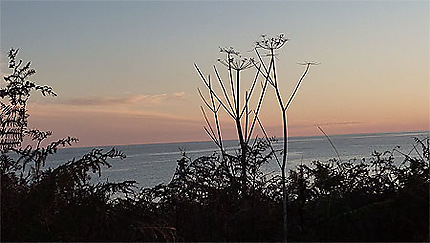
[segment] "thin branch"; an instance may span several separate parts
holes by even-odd
[[[317,63],[316,63],[309,62],[305,64],[306,66],[306,68],[304,72],[298,82],[296,86],[287,103],[283,108],[283,109],[287,110],[293,99],[302,81],[305,77],[311,65],[317,65]]]
[[[223,102],[217,95],[213,90],[210,85],[206,80],[206,79],[196,64],[195,65],[194,63],[195,67],[200,75],[201,78],[204,83],[209,90],[210,93],[213,94],[214,98],[218,101],[227,113],[234,119],[235,117],[231,111],[227,108]]]
[[[279,90],[276,73],[274,53],[272,49],[271,51],[270,57],[270,63],[273,70],[273,77],[274,77],[272,86],[274,87],[276,96],[278,100],[279,105],[283,113],[285,110],[283,104],[283,100],[281,94]],[[270,68],[267,72],[267,74],[270,78]]]
[[[274,50],[272,48],[271,50],[271,54],[270,54],[272,62],[273,62],[273,67],[272,65],[273,71],[273,78],[275,86],[278,87],[278,83],[276,71],[275,58]]]
[[[225,98],[226,99],[229,106],[232,112],[233,111],[235,110],[233,108],[227,92],[224,85],[222,80],[215,65],[214,66],[213,65],[214,69],[214,70],[221,87]]]
[[[255,86],[256,83],[258,78],[259,72],[257,71],[254,79],[250,89],[249,94],[245,96],[245,103],[248,103],[251,97],[254,90]],[[245,110],[245,108],[244,106],[241,112],[240,116],[241,118]],[[261,64],[260,65],[261,67]]]
[[[239,115],[240,105],[240,70],[236,70],[236,93],[237,91],[236,97],[237,95],[236,100],[237,98],[236,103],[236,115],[237,119],[240,119],[240,113]]]
[[[248,108],[248,102],[245,102],[245,106],[244,107],[246,111],[245,120],[245,129],[244,129],[245,131],[244,136],[245,134],[245,138],[247,138],[248,122],[248,115],[249,117]],[[248,91],[245,92],[245,97],[248,97]],[[242,114],[241,115],[242,117]]]
[[[197,89],[199,94],[201,98],[204,102],[207,107],[213,112],[215,112],[212,108],[208,103],[205,98],[201,92],[201,91],[198,87]]]
[[[269,144],[269,146],[273,153],[275,157],[277,163],[280,169],[281,168],[282,168],[281,164],[278,158],[271,142],[259,118],[257,116],[257,120],[260,127],[265,137],[265,138]]]
[[[232,61],[230,55],[230,53],[228,53],[227,56],[229,77],[231,89],[232,93],[233,101],[234,108],[237,109],[236,104],[235,92],[233,82],[232,70],[231,61]]]
[[[208,135],[217,146],[220,147],[220,146],[217,141],[216,138],[213,137],[205,126],[203,126],[204,129]]]
[[[260,96],[255,113],[255,115],[251,124],[251,125],[248,136],[246,140],[247,142],[249,141],[253,131],[255,124],[256,120],[256,116],[258,116],[262,103],[264,98],[268,83],[268,78],[266,78],[263,86],[262,89]]]
[[[224,153],[222,139],[221,133],[218,116],[218,112],[221,106],[220,103],[216,109],[216,107],[213,93],[210,93],[210,96],[213,108],[214,118],[216,126],[218,137],[219,145],[221,152],[222,156]]]
[[[208,85],[208,84],[206,80],[206,79],[203,74],[195,62],[194,65],[200,76],[202,80],[205,84],[207,87]]]
[[[271,81],[270,75],[270,71],[272,63],[271,61],[270,64],[269,68],[267,68],[263,61],[261,56],[258,51],[256,47],[255,49],[254,49],[260,61],[261,62],[265,72],[266,73],[268,74],[266,75],[263,74],[266,79],[269,79],[269,83],[273,86],[275,86],[275,84],[274,84],[272,79]],[[259,72],[261,72],[262,73],[259,68],[257,68]]]
[[[320,126],[317,126],[318,128],[324,135],[326,137],[333,148],[339,160],[340,163],[342,161],[338,151],[334,144],[331,140],[330,138],[323,130]]]
[[[214,138],[215,136],[215,134],[210,123],[204,110],[202,106],[200,106],[202,112],[205,120],[210,130],[212,135],[213,135]]]

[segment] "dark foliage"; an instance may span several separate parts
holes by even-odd
[[[191,159],[184,154],[178,162],[176,171],[170,183],[150,188],[136,189],[132,180],[119,183],[91,183],[91,176],[99,176],[103,166],[110,167],[109,159],[121,159],[126,156],[116,149],[105,152],[99,149],[95,149],[78,159],[73,159],[55,168],[44,168],[45,160],[60,147],[71,145],[77,139],[69,137],[41,146],[52,133],[26,129],[26,120],[18,125],[20,135],[11,138],[12,144],[2,141],[2,152],[0,157],[1,175],[1,241],[10,241],[281,241],[283,237],[283,211],[282,178],[277,175],[266,175],[261,172],[261,166],[271,160],[274,153],[268,140],[257,140],[244,151],[238,151],[231,155],[224,153]],[[371,160],[332,161],[325,162],[315,161],[310,165],[301,165],[289,173],[286,190],[288,197],[288,241],[429,241],[429,138],[415,139],[415,145],[409,153],[402,153],[396,149],[382,153],[374,152]],[[33,87],[47,87],[34,85],[1,89],[2,98],[25,97],[23,102],[2,103],[2,138],[9,136],[9,128],[3,122],[8,120],[8,110],[17,106],[24,107]],[[15,63],[16,50],[12,50],[10,56],[10,67],[21,66]],[[24,136],[29,136],[34,144],[23,147],[21,143]],[[247,156],[246,179],[243,178],[242,156]],[[17,107],[23,112],[20,119],[28,117],[27,111]],[[404,158],[400,163],[396,161],[394,155]],[[49,88],[44,88],[46,92],[53,91]],[[20,73],[33,73],[28,70]]]
[[[393,150],[382,153],[374,152],[372,160],[368,162],[360,161],[339,162],[335,160],[325,163],[315,161],[311,167],[304,165],[299,166],[297,170],[290,173],[290,182],[288,187],[290,200],[289,210],[291,211],[289,225],[292,241],[429,241],[429,167],[428,150],[429,138],[417,140],[417,145],[424,145],[415,157],[403,153],[404,160],[400,165],[394,162]]]
[[[52,132],[26,128],[29,115],[25,109],[32,90],[40,91],[44,95],[56,95],[49,86],[41,86],[27,79],[36,72],[30,68],[30,61],[22,68],[22,60],[16,61],[17,50],[11,49],[9,53],[9,66],[12,70],[12,74],[4,77],[5,87],[0,89],[1,105],[1,113],[0,120],[1,128],[0,155],[1,177],[1,241],[166,241],[175,239],[175,230],[169,227],[155,217],[150,217],[148,212],[134,198],[133,180],[120,183],[103,183],[93,184],[90,180],[92,174],[100,175],[102,166],[111,167],[107,160],[117,158],[124,159],[125,155],[115,149],[105,152],[99,149],[95,149],[76,160],[74,159],[56,168],[43,169],[48,156],[57,152],[59,147],[69,146],[78,139],[70,137],[51,142],[46,146],[42,146],[42,142],[49,138]],[[22,143],[25,137],[30,137],[30,143],[24,147]]]
[[[276,228],[281,227],[281,211],[276,202],[272,201],[272,191],[267,187],[275,182],[275,178],[269,178],[263,175],[260,170],[260,165],[267,162],[271,154],[263,154],[267,145],[262,140],[257,142],[248,150],[250,154],[246,156],[250,159],[247,183],[248,192],[244,194],[240,191],[242,180],[240,169],[240,157],[215,154],[198,158],[193,160],[184,155],[178,162],[177,170],[171,182],[167,185],[162,185],[142,192],[146,197],[146,203],[156,208],[158,214],[177,229],[178,236],[185,241],[244,241],[275,240],[279,239]]]
[[[20,146],[26,131],[28,114],[26,108],[27,102],[30,96],[30,92],[33,90],[39,91],[44,96],[56,96],[51,87],[39,85],[29,79],[32,76],[37,72],[30,67],[31,62],[27,62],[24,66],[22,60],[17,61],[16,57],[18,53],[19,49],[12,49],[8,52],[9,64],[8,68],[12,70],[11,74],[3,77],[6,84],[4,88],[0,88],[0,107],[1,105],[0,122],[1,129],[0,136],[0,150],[3,151]]]
[[[369,162],[352,160],[347,162],[332,160],[328,162],[314,161],[311,166],[303,165],[290,172],[288,179],[288,241],[429,241],[429,171],[428,148],[429,138],[416,141],[421,148],[414,156],[404,154],[404,162],[395,165],[393,151],[382,153],[373,152],[373,157]],[[174,177],[168,185],[163,185],[142,191],[146,204],[153,208],[155,213],[177,229],[178,237],[186,241],[282,241],[282,204],[281,181],[278,176],[270,177],[256,176],[250,187],[251,192],[244,197],[238,189],[239,178],[223,173],[236,158],[215,156],[202,157],[192,160],[185,156],[180,160]]]

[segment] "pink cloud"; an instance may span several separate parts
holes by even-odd
[[[100,102],[101,106],[93,100],[79,104],[91,103],[93,105],[69,105],[50,103],[33,103],[29,106],[30,114],[30,127],[45,130],[50,130],[54,132],[54,138],[58,138],[70,135],[80,138],[79,146],[86,146],[124,144],[137,143],[147,143],[177,141],[186,141],[207,139],[202,126],[202,122],[199,116],[195,117],[184,115],[180,113],[172,113],[158,109],[154,110],[148,109],[134,109],[124,104],[139,104],[143,101],[138,97],[129,97],[129,99],[117,100],[102,99]],[[104,106],[109,103],[118,104],[118,102],[124,106],[119,106],[114,109]],[[165,99],[166,97],[162,95],[150,97],[154,99]]]
[[[60,101],[60,104],[64,105],[79,106],[111,106],[134,105],[152,105],[161,103],[165,101],[172,100],[181,99],[185,96],[185,92],[177,92],[172,94],[154,94],[156,95],[138,94],[128,95],[116,97],[101,97],[79,98],[75,98],[63,100]]]

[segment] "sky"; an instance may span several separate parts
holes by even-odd
[[[225,56],[219,52],[219,47],[233,47],[246,57],[255,57],[254,44],[262,34],[274,36],[283,32],[290,40],[277,54],[277,67],[282,96],[288,97],[305,68],[297,63],[315,61],[321,64],[311,68],[288,112],[289,136],[307,136],[322,135],[317,126],[321,126],[327,134],[343,134],[429,130],[429,56],[430,19],[429,1],[193,1],[2,1],[0,3],[0,43],[1,55],[0,64],[2,77],[11,72],[7,67],[7,51],[12,47],[20,49],[19,58],[31,62],[37,72],[33,78],[37,83],[52,86],[58,96],[54,98],[33,94],[29,102],[29,127],[54,131],[54,138],[72,136],[80,138],[79,146],[88,146],[210,140],[203,129],[205,123],[199,107],[203,105],[196,88],[205,89],[194,67],[195,62],[206,75],[214,77],[213,64],[217,66],[226,79],[226,69],[216,61]],[[274,94],[270,89],[264,101],[260,118],[270,136],[282,137],[282,119]],[[230,118],[225,113],[220,115],[224,139],[235,139],[235,129]],[[254,74],[254,70],[246,70],[242,85],[247,88]]]

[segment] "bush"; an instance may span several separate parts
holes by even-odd
[[[100,175],[103,166],[110,167],[109,160],[126,156],[116,149],[105,152],[99,149],[95,149],[78,159],[73,159],[54,169],[43,167],[47,157],[56,152],[58,147],[71,145],[77,139],[69,137],[52,142],[45,147],[40,145],[52,134],[48,131],[28,130],[26,103],[32,90],[38,90],[45,94],[54,94],[50,87],[38,85],[26,79],[35,72],[28,64],[21,68],[22,61],[15,61],[17,51],[12,49],[9,54],[10,63],[13,73],[5,78],[6,88],[0,90],[0,97],[9,99],[9,103],[1,102],[1,154],[0,158],[1,180],[1,236],[4,241],[281,241],[283,237],[283,179],[276,175],[264,175],[261,171],[261,166],[271,160],[274,153],[269,140],[256,140],[243,151],[239,150],[233,155],[215,153],[192,160],[184,154],[178,162],[177,169],[170,184],[136,190],[133,180],[120,183],[90,183],[91,176]],[[290,171],[286,190],[288,198],[288,241],[429,241],[429,137],[415,140],[415,144],[410,153],[402,153],[396,149],[382,153],[374,152],[372,161],[350,161],[346,162],[335,160],[325,162],[315,161],[310,165],[301,165]],[[401,153],[404,159],[400,164],[395,162],[393,153]],[[25,135],[32,139],[33,145],[21,146]],[[243,171],[243,156],[246,157],[246,172]]]

